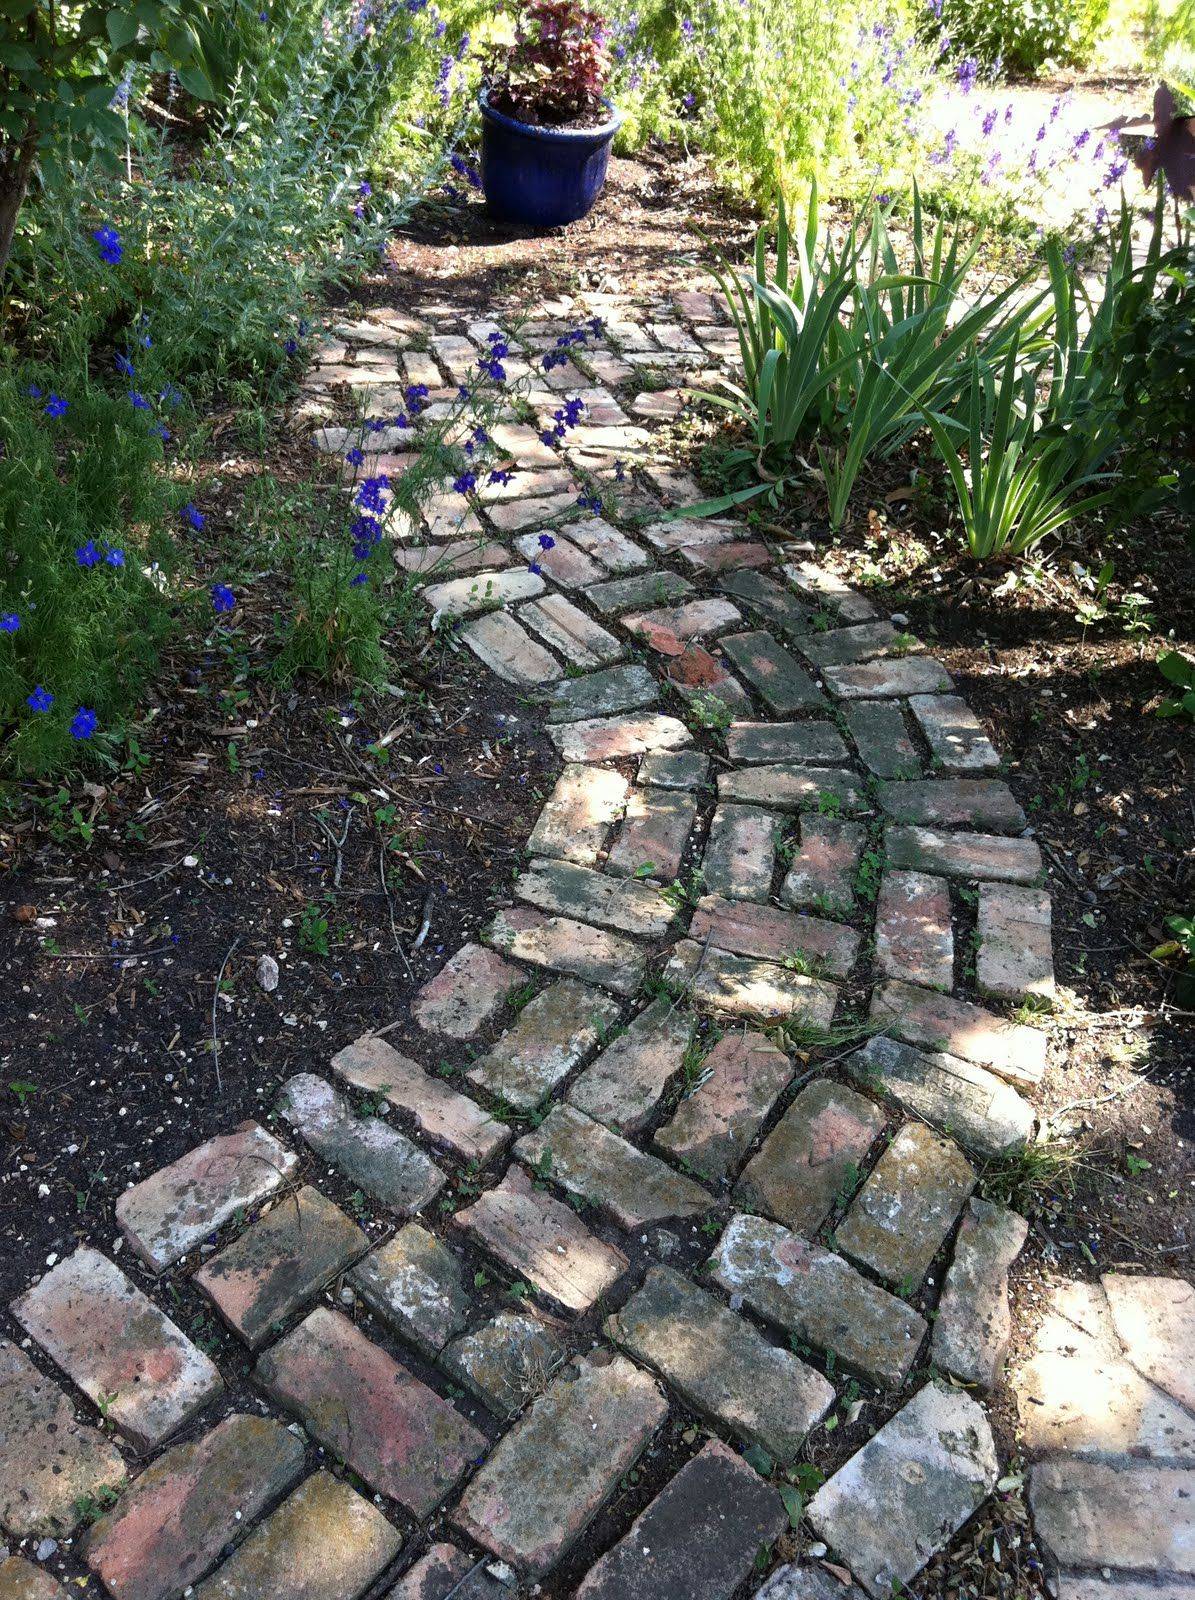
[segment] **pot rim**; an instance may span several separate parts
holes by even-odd
[[[504,127],[526,135],[551,142],[568,143],[592,142],[614,136],[624,121],[624,114],[609,101],[603,98],[602,103],[611,113],[608,121],[594,128],[565,128],[525,123],[493,107],[489,101],[487,88],[483,87],[479,92],[478,99],[483,116]]]

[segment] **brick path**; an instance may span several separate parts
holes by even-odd
[[[1046,1035],[1011,1015],[1021,999],[1053,992],[1049,905],[1039,853],[985,733],[931,653],[791,545],[781,550],[731,520],[667,521],[666,508],[698,492],[658,451],[651,429],[677,410],[675,388],[734,349],[716,301],[688,290],[638,311],[607,296],[542,306],[507,365],[521,397],[494,437],[521,465],[514,481],[439,499],[398,550],[402,565],[430,573],[428,607],[488,669],[530,695],[564,764],[528,839],[528,863],[477,942],[462,945],[414,1000],[420,1060],[366,1037],[291,1078],[268,1121],[232,1129],[120,1196],[121,1264],[108,1237],[51,1266],[14,1304],[0,1352],[0,1523],[15,1552],[0,1567],[0,1600],[102,1584],[115,1600],[499,1597],[539,1583],[544,1594],[684,1600],[847,1600],[907,1585],[995,1490],[1002,1469],[985,1406],[1011,1340],[1007,1276],[1026,1238],[1025,1220],[973,1194],[981,1164],[1032,1139]],[[1193,1302],[1187,1284],[1111,1276],[1101,1286],[1063,1284],[1015,1386],[1033,1466],[1028,1494],[1064,1600],[1195,1596]],[[494,329],[441,302],[336,328],[299,411],[307,426],[330,417],[328,381],[375,387],[391,415],[396,383],[427,382],[432,413],[448,403]],[[770,1555],[794,1504],[777,1492],[817,1429],[851,1423],[860,1396],[871,1432],[803,1508],[813,1535]],[[224,1321],[254,1362],[255,1410],[228,1410],[224,1376],[175,1321],[180,1284]],[[576,368],[541,366],[562,331],[595,315]],[[518,1308],[486,1311],[479,1288],[493,1277],[522,1286]],[[586,401],[580,424],[545,445],[564,395]],[[458,1045],[469,1064],[452,1082],[428,1071]],[[470,1202],[443,1206],[449,1176],[466,1174]],[[316,445],[339,453],[350,439],[328,427]],[[810,1047],[829,1041],[830,1062],[808,1067]],[[356,1221],[329,1198],[357,1193]]]

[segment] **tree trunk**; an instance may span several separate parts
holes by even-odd
[[[20,209],[26,193],[36,154],[36,129],[32,118],[19,145],[6,141],[0,148],[0,283],[4,279]]]

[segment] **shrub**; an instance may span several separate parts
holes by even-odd
[[[514,42],[499,58],[489,74],[489,98],[496,108],[524,122],[551,125],[604,117],[602,103],[609,71],[604,22],[598,12],[586,8],[574,0],[533,0],[521,12]]]
[[[988,66],[1002,67],[1007,72],[1034,75],[1048,65],[1084,65],[1090,57],[1093,44],[1108,15],[1110,0],[934,0],[931,10],[940,20],[942,29],[957,51]]]

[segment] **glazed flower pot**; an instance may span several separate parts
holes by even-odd
[[[487,205],[492,214],[504,220],[541,227],[561,226],[585,216],[594,205],[604,185],[612,142],[623,115],[607,104],[608,120],[591,130],[525,124],[491,107],[484,89],[479,99],[482,118],[481,175]]]

